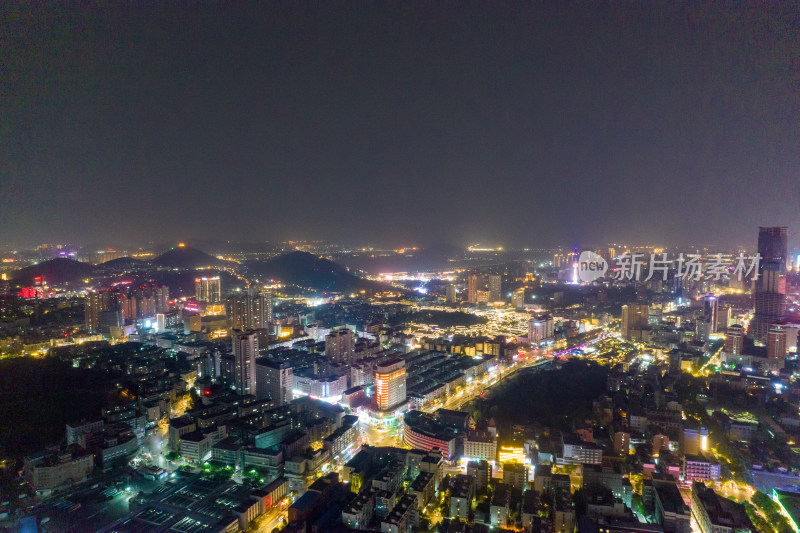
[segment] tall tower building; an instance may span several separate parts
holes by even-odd
[[[196,298],[198,302],[203,302],[213,304],[221,303],[221,293],[220,278],[218,277],[204,277],[195,279]]]
[[[255,363],[258,353],[258,338],[255,332],[247,331],[233,330],[232,334],[234,361],[234,385],[239,394],[244,395],[256,394],[254,383],[256,374]]]
[[[704,297],[704,318],[709,324],[709,329],[708,333],[716,333],[717,329],[716,330],[718,319],[718,300],[716,296],[712,294],[709,294]]]
[[[161,286],[154,289],[154,294],[156,301],[156,313],[167,313],[169,310],[169,286]]]
[[[355,350],[355,345],[356,335],[352,330],[346,329],[334,331],[325,337],[325,352],[326,356],[331,362],[338,363],[350,363],[353,354]]]
[[[457,300],[456,295],[456,288],[455,284],[447,284],[446,291],[446,295],[445,299],[446,303],[456,303]]]
[[[261,288],[259,295],[263,300],[263,306],[265,310],[265,321],[267,325],[266,327],[274,323],[273,304],[273,295],[271,289]]]
[[[716,332],[725,332],[731,323],[732,317],[732,308],[730,304],[718,304],[717,315]]]
[[[107,291],[101,291],[88,293],[85,299],[85,326],[87,331],[91,333],[95,333],[100,331],[101,314],[105,311],[109,311],[110,295]]]
[[[519,288],[514,291],[512,295],[512,306],[516,309],[523,309],[525,304],[524,305],[525,299],[525,288]]]
[[[649,308],[647,304],[630,304],[622,306],[621,332],[625,339],[631,339],[640,340],[635,332],[647,328],[649,317]]]
[[[406,401],[406,376],[405,361],[402,359],[392,359],[376,366],[375,375],[375,395],[377,407],[384,410],[398,406]]]
[[[469,302],[476,303],[478,302],[478,291],[482,289],[483,282],[483,278],[480,274],[476,273],[470,273],[468,276],[468,290],[467,299]]]
[[[767,357],[771,359],[784,358],[787,352],[786,347],[786,340],[787,334],[786,329],[783,325],[777,324],[770,325],[767,335]]]
[[[120,308],[124,319],[128,321],[135,321],[138,316],[138,312],[137,299],[132,295],[122,294],[118,296]]]
[[[258,400],[271,398],[275,406],[281,406],[292,400],[293,374],[293,368],[288,364],[270,360],[265,358],[259,358],[256,362],[256,396]]]
[[[740,325],[732,325],[727,329],[724,350],[727,353],[735,355],[739,355],[742,353],[744,340],[744,328]]]
[[[489,292],[489,301],[494,302],[503,300],[502,295],[501,289],[502,277],[499,275],[489,274],[491,275],[486,276],[486,285]]]
[[[755,313],[749,329],[749,335],[755,339],[765,342],[770,326],[784,318],[786,313],[786,270],[788,235],[788,227],[760,227],[758,238],[758,252],[761,257],[758,270],[758,278],[755,283]]]
[[[261,294],[251,295],[249,294],[228,296],[225,302],[225,310],[229,329],[265,329],[269,328],[271,312],[271,295],[267,296]]]

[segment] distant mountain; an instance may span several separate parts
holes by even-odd
[[[187,247],[178,247],[168,251],[152,260],[151,263],[156,266],[171,268],[190,269],[209,267],[223,268],[232,265],[231,262],[219,259],[198,249]]]
[[[383,284],[357,277],[342,266],[327,259],[305,252],[298,251],[282,255],[266,261],[251,262],[247,264],[249,277],[259,277],[262,281],[269,280],[275,280],[307,290],[322,292],[347,292],[364,290],[373,291],[388,288]]]
[[[97,264],[97,270],[124,270],[145,269],[151,266],[149,262],[129,257],[122,257]]]
[[[41,276],[46,283],[51,284],[58,284],[68,282],[72,282],[89,277],[93,276],[96,268],[94,265],[77,261],[67,258],[54,258],[16,271],[13,276],[14,281],[21,285],[32,285],[36,277]]]

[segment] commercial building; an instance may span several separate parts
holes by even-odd
[[[342,396],[348,385],[346,375],[326,374],[322,375],[313,373],[313,369],[303,369],[293,374],[293,393],[310,396],[314,398],[337,402],[341,400]]]
[[[396,358],[376,365],[375,376],[375,392],[376,404],[379,409],[384,410],[390,409],[398,406],[402,404],[406,401],[406,376],[405,361],[402,359]]]
[[[781,321],[786,316],[786,270],[788,235],[788,227],[760,227],[758,237],[758,252],[760,256],[758,267],[758,278],[755,283],[755,311],[748,333],[754,339],[765,342],[771,325]]]

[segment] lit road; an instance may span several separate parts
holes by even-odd
[[[286,523],[288,513],[277,508],[274,508],[265,514],[266,520],[262,526],[258,529],[258,533],[271,533],[275,528],[279,528],[281,524],[281,520]]]
[[[398,421],[397,425],[386,428],[373,426],[366,424],[362,424],[362,434],[365,443],[374,446],[385,446],[402,447],[401,429],[402,421]]]

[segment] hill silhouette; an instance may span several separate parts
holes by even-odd
[[[347,292],[364,290],[371,291],[383,290],[388,287],[380,283],[357,277],[342,266],[330,260],[305,252],[299,251],[281,255],[268,260],[248,263],[248,271],[250,276],[256,276],[264,280],[275,280],[307,290],[322,292]]]
[[[156,266],[172,268],[189,269],[193,269],[207,267],[218,267],[223,268],[231,265],[231,262],[222,260],[198,249],[187,247],[178,247],[170,250],[152,260],[151,263]]]
[[[145,269],[151,266],[149,262],[129,257],[122,257],[101,263],[97,265],[97,269],[120,270]]]
[[[14,281],[21,285],[32,285],[36,277],[41,276],[46,283],[51,284],[58,284],[68,282],[73,282],[94,275],[96,268],[94,265],[77,261],[69,258],[55,258],[26,267],[15,272],[13,276]]]

